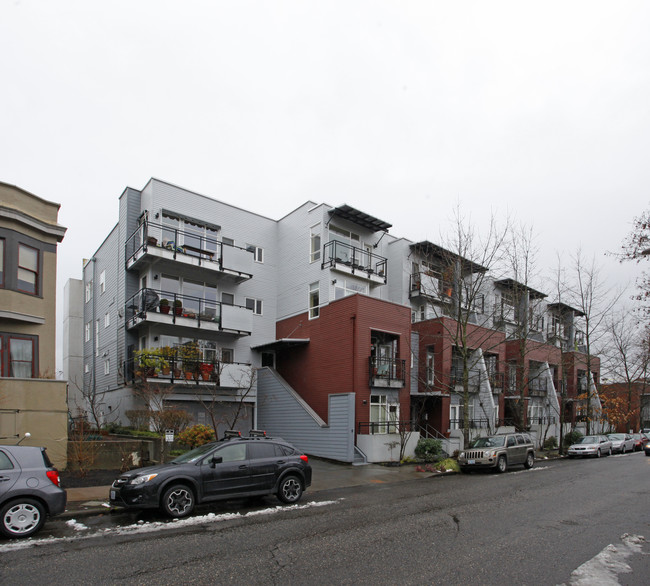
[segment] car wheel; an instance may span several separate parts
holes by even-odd
[[[529,452],[525,461],[524,466],[527,469],[531,469],[534,465],[534,456],[532,452]]]
[[[612,450],[610,447],[607,454],[607,456],[611,456],[612,454]]]
[[[497,473],[502,473],[506,472],[507,468],[507,461],[505,456],[500,456],[497,462],[496,469]]]
[[[601,456],[601,451],[599,448],[597,451],[596,458],[600,458]]]
[[[174,485],[165,492],[162,499],[161,506],[162,510],[168,515],[173,518],[182,518],[191,514],[194,508],[195,502],[194,494],[188,486],[184,485]]]
[[[300,479],[290,474],[281,481],[277,495],[278,499],[282,502],[288,504],[295,503],[300,500],[303,491]]]
[[[40,530],[45,520],[45,509],[39,502],[28,498],[23,498],[11,501],[3,506],[0,512],[2,519],[0,530],[5,537],[12,538],[25,538],[31,536]]]

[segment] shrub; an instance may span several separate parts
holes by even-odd
[[[141,409],[136,410],[127,410],[125,413],[132,427],[137,430],[148,430],[150,425],[151,413],[149,410]]]
[[[545,450],[552,450],[557,448],[558,446],[557,438],[554,436],[550,436],[544,441],[543,448]]]
[[[204,425],[199,424],[188,428],[178,434],[177,439],[182,444],[194,448],[215,440],[215,433],[213,429]]]
[[[442,472],[451,471],[460,472],[460,468],[458,462],[452,458],[448,458],[443,460],[436,465],[436,469]]]
[[[442,449],[442,444],[441,440],[435,439],[420,438],[415,449],[415,454],[418,458],[427,462],[433,462],[437,460],[437,456],[441,455]]]
[[[564,436],[564,447],[565,449],[579,441],[583,436],[583,434],[577,430],[573,430],[569,432]]]

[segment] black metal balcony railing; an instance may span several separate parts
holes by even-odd
[[[341,266],[349,267],[353,274],[365,276],[369,278],[376,276],[380,278],[385,284],[387,277],[387,259],[371,252],[354,246],[337,241],[330,241],[323,246],[323,259],[322,268]]]
[[[378,381],[382,381],[389,384],[394,383],[404,385],[406,380],[405,359],[394,359],[382,358],[369,356],[369,374],[371,386]]]
[[[411,421],[394,421],[375,422],[359,422],[357,428],[357,433],[361,435],[390,434],[408,433],[417,429],[417,425]]]
[[[242,248],[227,244],[210,237],[148,221],[144,221],[128,239],[125,244],[125,257],[127,264],[142,251],[146,253],[149,247],[158,247],[172,252],[172,257],[175,261],[178,255],[197,258],[199,267],[207,263],[217,263],[220,271],[231,267],[224,267],[224,251],[237,249],[250,255],[252,260],[252,252]]]
[[[479,419],[471,418],[468,423],[470,429],[484,429],[490,427],[490,421],[486,418],[477,418]],[[464,419],[450,419],[450,429],[465,429],[465,424]]]
[[[219,386],[224,378],[231,382],[232,377],[224,376],[226,369],[234,365],[242,367],[251,366],[247,364],[207,358],[199,356],[200,352],[196,348],[180,345],[163,349],[157,349],[151,352],[135,352],[125,363],[124,373],[127,382],[136,382],[155,378],[163,382],[173,383],[181,381],[187,381],[194,382],[207,381]]]
[[[125,316],[127,323],[137,317],[142,316],[148,312],[155,312],[172,316],[172,323],[176,322],[176,317],[183,317],[197,320],[199,324],[203,321],[221,324],[221,303],[216,301],[208,300],[193,296],[185,295],[148,288],[139,291],[125,303]]]

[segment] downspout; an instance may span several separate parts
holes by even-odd
[[[91,327],[92,335],[92,358],[93,362],[92,377],[92,397],[96,396],[96,372],[97,342],[98,330],[96,322],[96,297],[95,293],[96,281],[96,259],[93,255],[91,259],[92,265],[92,286],[91,290],[92,300],[92,323]]]

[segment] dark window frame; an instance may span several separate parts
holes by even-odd
[[[11,339],[22,340],[26,340],[32,342],[31,373],[31,378],[35,378],[38,371],[38,363],[39,359],[38,352],[38,345],[39,337],[35,335],[24,334],[20,334],[9,332],[0,332],[0,377],[5,378],[16,378],[11,373],[11,366],[10,343]]]
[[[16,290],[23,293],[35,296],[40,296],[41,258],[41,250],[35,247],[22,242],[17,242],[16,261]],[[35,271],[20,264],[20,256],[21,248],[29,249],[36,252],[36,269]],[[19,287],[20,280],[18,276],[21,269],[30,273],[34,274],[34,291],[23,289]]]

